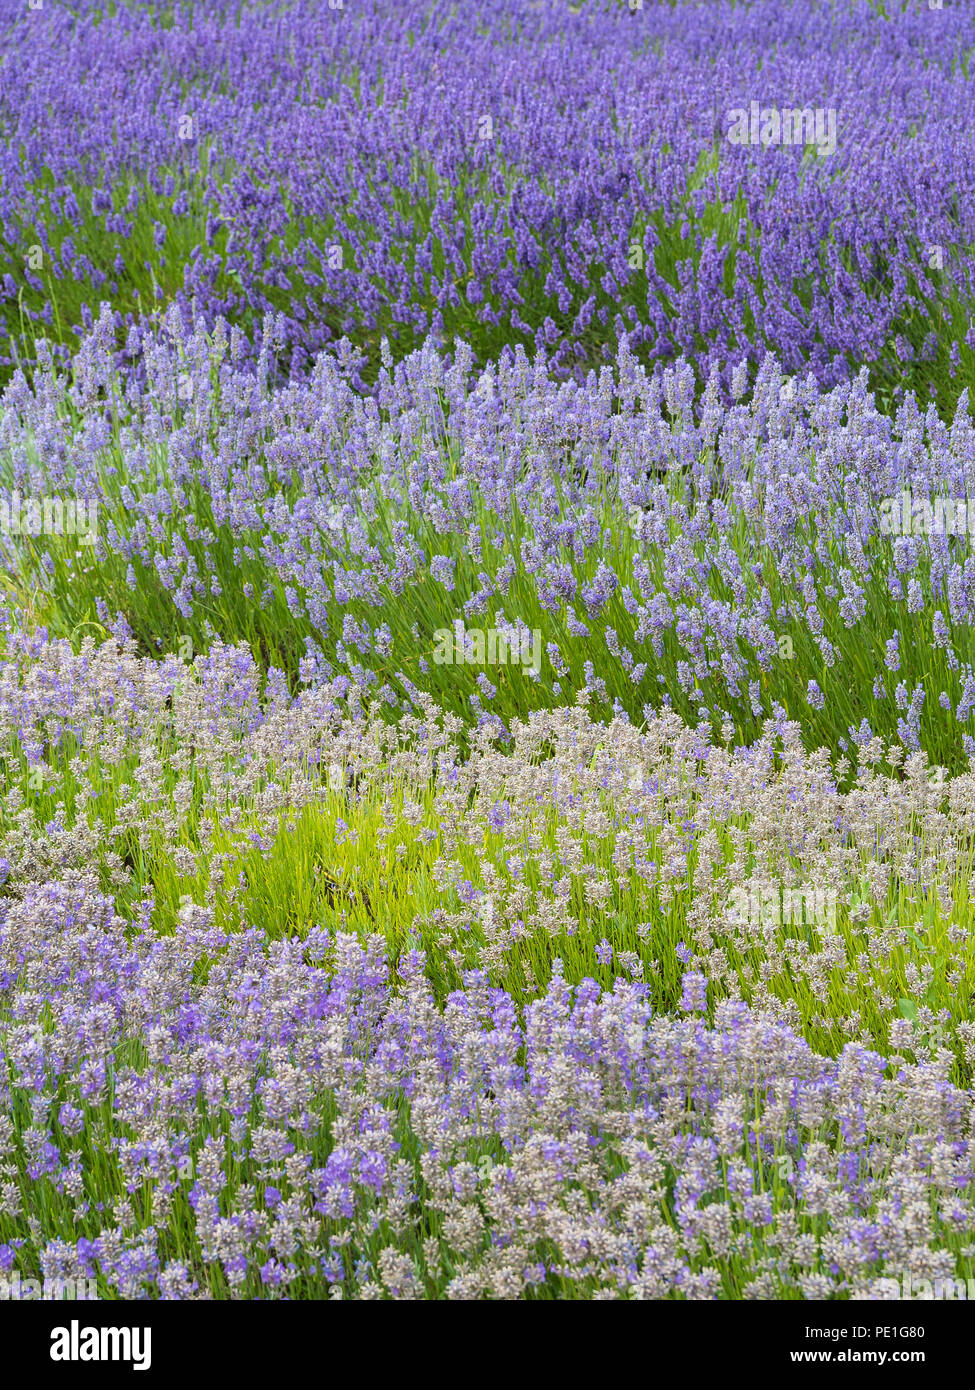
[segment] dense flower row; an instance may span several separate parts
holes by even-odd
[[[248,652],[218,648],[189,667],[138,658],[113,643],[82,649],[9,634],[0,680],[0,737],[7,788],[0,813],[0,1266],[4,1278],[88,1279],[121,1296],[332,1296],[884,1297],[911,1279],[970,1277],[975,1216],[970,943],[971,773],[932,789],[917,758],[902,779],[874,770],[840,793],[823,757],[803,753],[794,726],[771,727],[753,749],[729,751],[667,716],[645,729],[593,723],[582,707],[534,715],[504,753],[484,734],[463,758],[457,722],[432,708],[393,727],[369,717],[345,682],[313,683],[294,699],[274,680],[265,695]],[[284,853],[291,879],[312,874],[304,851],[317,821],[335,892],[283,932],[260,907],[259,874]],[[813,881],[829,887],[833,910],[791,921],[755,889]],[[497,986],[519,948],[536,977],[516,994]],[[362,833],[356,876],[348,843]]]
[[[152,655],[241,639],[293,679],[308,665],[348,676],[391,709],[411,707],[420,691],[495,727],[535,706],[560,704],[584,686],[607,712],[674,706],[687,721],[731,722],[741,741],[780,708],[803,725],[808,745],[856,751],[878,734],[956,768],[973,745],[975,574],[967,499],[975,490],[975,431],[964,393],[951,426],[907,397],[894,419],[880,412],[861,378],[823,392],[811,378],[788,378],[767,358],[747,399],[722,406],[714,379],[699,393],[687,363],[646,372],[623,342],[617,362],[578,386],[556,381],[543,358],[531,364],[524,353],[479,375],[462,344],[449,366],[430,345],[381,373],[374,396],[364,397],[349,382],[349,361],[323,353],[307,378],[276,390],[267,381],[268,357],[241,363],[239,333],[186,331],[172,309],[160,337],[143,343],[138,375],[113,366],[111,320],[106,308],[68,373],[56,367],[11,381],[0,404],[1,506],[30,499],[84,499],[86,534],[42,534],[0,530],[0,546],[34,604],[46,594],[62,631],[119,615]],[[743,363],[732,394],[744,393]]]
[[[45,1279],[89,1279],[126,1297],[348,1291],[359,1297],[515,1297],[538,1292],[605,1297],[770,1297],[791,1289],[815,1298],[845,1292],[868,1298],[890,1278],[951,1276],[973,1224],[971,1102],[933,1066],[908,1067],[887,1080],[882,1057],[850,1047],[836,1063],[817,1056],[787,1026],[731,1003],[719,1009],[713,1029],[696,1019],[651,1018],[643,987],[620,983],[612,993],[587,980],[573,990],[555,973],[545,996],[519,1017],[509,997],[475,973],[438,1009],[417,953],[403,959],[395,991],[379,948],[322,932],[271,946],[256,933],[228,939],[191,914],[169,938],[139,929],[127,940],[109,902],[84,883],[50,885],[1,911],[0,938],[14,1008],[4,1034],[8,1106],[28,1109],[32,1123],[16,1137],[8,1115],[0,1121],[0,1146],[9,1172],[28,1176],[33,1194],[89,1235],[5,1241],[0,1258],[8,1273],[30,1248]],[[27,1227],[16,1181],[5,1186],[5,1222]],[[90,1200],[108,1170],[117,1188],[105,1207]],[[205,961],[206,984],[192,983]]]
[[[841,1040],[924,1049],[950,1043],[962,1077],[975,1058],[970,1048],[966,878],[972,858],[973,773],[935,780],[921,757],[875,743],[849,791],[841,791],[825,754],[803,752],[796,725],[771,721],[751,749],[732,751],[665,714],[641,730],[624,719],[595,724],[581,704],[514,722],[512,743],[502,751],[486,728],[469,741],[458,720],[432,707],[392,724],[367,713],[344,679],[313,685],[292,699],[274,674],[265,693],[249,652],[217,646],[190,667],[136,657],[110,643],[73,655],[68,644],[11,639],[13,654],[0,670],[0,745],[8,788],[0,819],[0,856],[8,893],[98,864],[106,886],[132,906],[151,894],[160,924],[172,924],[186,897],[204,900],[228,930],[270,922],[280,934],[299,933],[319,919],[387,934],[394,947],[418,930],[444,985],[459,983],[464,969],[486,968],[520,994],[538,991],[556,948],[574,977],[591,972],[608,984],[616,970],[651,980],[659,1008],[677,1008],[683,967],[696,962],[716,987],[772,1008],[776,1001],[826,1047]],[[295,861],[305,882],[286,882]]]
[[[771,348],[792,372],[806,365],[828,386],[845,377],[851,363],[943,358],[941,370],[954,376],[969,326],[952,308],[975,289],[974,117],[966,7],[882,6],[859,0],[841,6],[781,0],[563,4],[500,0],[458,8],[435,0],[300,0],[271,15],[264,4],[167,5],[163,25],[152,8],[81,1],[31,8],[21,0],[3,0],[4,40],[0,63],[0,289],[8,311],[2,332],[19,336],[21,323],[71,328],[65,312],[88,319],[103,297],[130,313],[171,298],[258,328],[266,310],[283,311],[286,339],[302,361],[346,331],[377,353],[379,331],[389,331],[400,351],[425,339],[468,338],[487,361],[515,342],[547,351],[560,372],[599,358],[625,329],[653,361],[685,354],[721,371],[724,386],[742,355],[756,366]],[[763,143],[764,117],[796,110],[835,132],[827,143],[810,126],[799,143]],[[931,321],[925,303],[949,305],[943,322]],[[749,137],[733,133],[745,110]]]

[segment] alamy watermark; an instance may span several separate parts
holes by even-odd
[[[730,901],[745,920],[754,925],[828,925],[833,928],[836,924],[837,894],[833,891],[809,885],[794,887],[777,887],[756,891],[737,885],[731,892]]]
[[[905,1274],[900,1277],[888,1277],[877,1279],[871,1290],[885,1300],[907,1300],[916,1301],[975,1300],[975,1279],[937,1277],[931,1280]]]
[[[98,1298],[96,1281],[92,1279],[46,1278],[42,1281],[31,1277],[23,1277],[18,1271],[7,1277],[0,1278],[0,1301],[92,1301]]]
[[[435,646],[433,660],[436,665],[464,665],[491,666],[518,663],[535,675],[539,674],[541,666],[541,632],[537,629],[466,629],[461,619],[454,621],[453,628],[440,628],[433,633]]]
[[[46,496],[42,498],[23,498],[18,488],[8,497],[0,497],[0,532],[13,535],[37,537],[41,535],[73,535],[86,544],[92,544],[97,536],[98,501],[94,499],[63,498],[56,496]]]
[[[915,498],[909,488],[904,488],[899,495],[883,499],[880,505],[880,533],[891,535],[928,535],[932,534],[965,535],[975,532],[975,501],[938,497],[933,502],[927,498]]]
[[[51,1333],[50,1359],[54,1361],[89,1362],[131,1362],[134,1371],[148,1370],[151,1366],[151,1327],[107,1327],[81,1326],[77,1320],[72,1320],[68,1326],[55,1327]]]
[[[819,153],[826,156],[832,155],[836,149],[837,112],[835,108],[762,108],[758,101],[752,101],[749,108],[734,108],[725,113],[728,121],[727,138],[731,144],[772,146],[787,145],[816,145]]]

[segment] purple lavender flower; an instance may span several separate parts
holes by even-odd
[[[705,1012],[707,1008],[707,978],[703,973],[696,971],[686,971],[682,977],[682,994],[680,1005],[683,1012]]]

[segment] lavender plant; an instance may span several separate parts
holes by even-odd
[[[185,670],[122,649],[11,637],[0,681],[0,743],[9,769],[0,822],[0,1048],[3,1058],[1,1266],[9,1277],[90,1281],[100,1295],[128,1297],[886,1297],[904,1280],[971,1277],[970,990],[971,773],[936,791],[915,756],[903,781],[875,766],[842,794],[822,756],[804,754],[795,727],[771,728],[750,751],[710,744],[671,713],[646,728],[594,723],[583,707],[532,716],[505,755],[486,734],[464,759],[456,721],[434,709],[393,729],[332,682],[260,700],[249,654],[220,648]],[[772,913],[761,885],[813,882],[830,893]]]
[[[463,347],[448,364],[430,347],[382,370],[376,392],[364,398],[351,383],[354,358],[322,354],[309,378],[275,390],[268,379],[269,348],[255,366],[236,359],[242,340],[224,327],[186,333],[173,310],[132,377],[114,363],[107,309],[68,374],[51,362],[29,382],[18,372],[1,399],[0,468],[12,496],[34,500],[37,528],[6,537],[13,590],[62,634],[120,622],[150,654],[204,651],[211,641],[247,642],[263,669],[278,666],[292,684],[307,666],[352,680],[394,715],[426,693],[465,718],[501,731],[532,709],[557,707],[585,688],[605,715],[669,708],[749,743],[765,719],[781,712],[801,725],[808,745],[855,757],[879,735],[955,771],[967,764],[974,695],[969,507],[975,440],[965,395],[950,426],[908,396],[893,420],[879,410],[862,377],[823,392],[809,375],[797,382],[766,358],[747,401],[722,406],[716,377],[698,394],[689,364],[647,372],[623,343],[616,363],[575,387],[522,354],[481,374]],[[43,498],[83,499],[85,535],[43,526]],[[740,398],[748,369],[743,361],[732,387]]]
[[[136,331],[145,314],[173,303],[236,322],[257,339],[266,313],[283,315],[282,363],[298,368],[346,334],[364,350],[363,381],[374,380],[384,334],[399,357],[425,342],[469,342],[482,366],[517,345],[546,354],[561,375],[602,364],[625,331],[647,364],[685,356],[726,386],[743,355],[756,370],[767,351],[828,387],[870,365],[873,385],[890,395],[908,385],[949,415],[972,374],[972,53],[964,8],[770,1],[638,6],[592,0],[575,7],[502,0],[456,9],[437,0],[412,0],[393,9],[374,0],[307,0],[282,6],[271,23],[262,4],[103,7],[85,0],[33,8],[8,0],[0,79],[0,264],[6,361],[32,355],[39,334],[74,346],[105,299]]]

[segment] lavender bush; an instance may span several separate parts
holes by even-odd
[[[107,308],[68,374],[51,365],[29,382],[18,372],[2,398],[0,463],[22,510],[47,498],[74,499],[83,526],[8,537],[15,587],[63,633],[120,622],[149,654],[201,651],[214,639],[248,642],[260,663],[278,665],[292,683],[307,666],[354,681],[392,713],[415,706],[420,692],[502,734],[516,714],[562,704],[584,687],[605,714],[668,708],[749,742],[766,718],[781,712],[802,724],[808,745],[854,756],[879,734],[954,770],[968,760],[975,700],[971,534],[967,499],[975,472],[975,437],[965,393],[950,426],[908,397],[893,419],[880,412],[862,377],[827,391],[764,360],[748,402],[722,406],[716,373],[699,394],[688,363],[647,373],[623,341],[616,363],[575,387],[521,354],[480,374],[463,344],[448,365],[431,347],[381,371],[375,392],[364,398],[350,382],[352,363],[323,353],[308,379],[277,390],[267,382],[268,350],[255,367],[235,360],[241,342],[223,326],[186,334],[174,309],[132,378],[114,365]],[[743,360],[731,385],[740,398],[748,368]]]
[[[12,772],[0,822],[0,985],[4,1115],[3,1266],[125,1297],[882,1297],[897,1296],[904,1279],[971,1277],[972,1187],[969,1078],[975,1050],[970,1001],[971,774],[953,782],[947,807],[914,758],[903,781],[874,769],[840,794],[823,757],[803,754],[795,727],[770,728],[754,749],[730,753],[668,716],[647,728],[593,723],[583,708],[532,717],[503,756],[488,736],[462,761],[455,722],[433,710],[394,729],[327,685],[261,702],[247,653],[220,649],[185,670],[104,646],[14,640],[0,679],[0,743]],[[756,885],[813,881],[830,887],[800,912],[773,911]],[[285,872],[299,895],[316,879],[312,907],[288,921]]]
[[[970,36],[964,6],[782,3],[778,0],[669,4],[590,0],[580,6],[500,0],[459,10],[432,0],[305,0],[280,6],[270,21],[264,4],[167,5],[164,17],[140,5],[50,4],[33,11],[20,0],[3,0],[5,39],[0,66],[0,268],[8,362],[40,333],[74,342],[106,298],[127,321],[172,302],[230,318],[257,336],[266,311],[284,315],[283,360],[298,367],[346,333],[365,350],[364,379],[377,371],[382,334],[399,356],[424,342],[469,342],[482,365],[517,345],[545,352],[563,375],[610,357],[623,331],[647,363],[685,356],[726,384],[742,356],[756,368],[771,349],[790,373],[808,369],[827,387],[867,364],[888,392],[909,383],[949,412],[972,377],[973,113]]]

